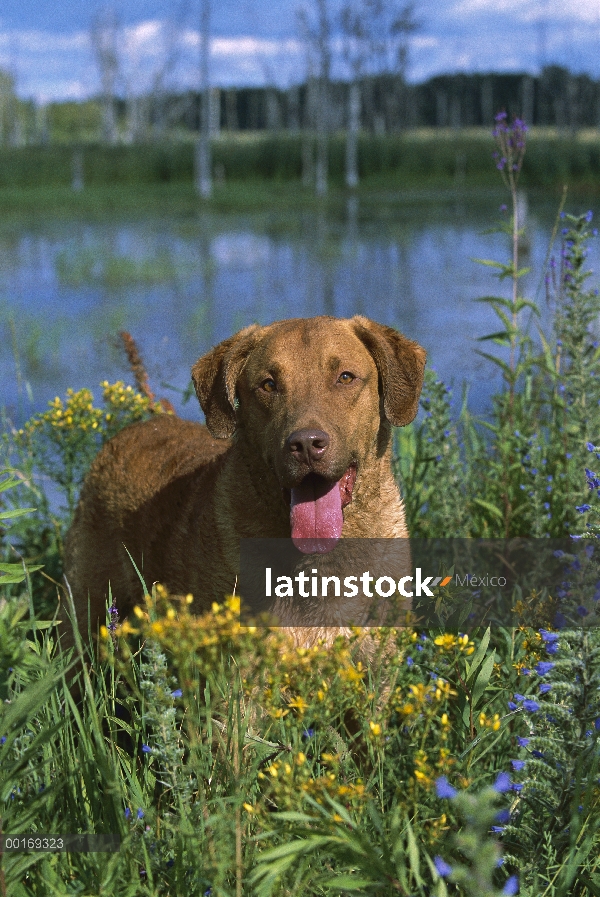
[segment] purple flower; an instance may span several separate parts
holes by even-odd
[[[142,751],[145,753],[150,753],[152,752],[152,748],[149,746],[145,744],[142,747]]]
[[[137,818],[138,820],[143,818],[144,816],[144,811],[141,809],[143,808],[138,808],[137,813]]]
[[[443,798],[452,799],[458,794],[457,790],[452,786],[450,784],[445,776],[442,776],[435,780],[436,791],[438,798]]]
[[[520,747],[525,747],[529,744],[530,740],[529,738],[517,736],[517,741]]]
[[[551,690],[552,688],[552,684],[550,683],[544,683],[539,686],[540,695],[541,694],[545,694]]]
[[[547,653],[553,655],[557,653],[559,649],[559,645],[558,642],[553,642],[546,645],[546,649]]]
[[[554,662],[544,661],[539,661],[536,666],[535,669],[539,676],[544,676],[548,673],[554,668],[555,664]]]
[[[508,706],[509,710],[514,711],[516,711],[518,709],[518,705],[514,702],[512,701],[508,701]]]
[[[523,788],[523,784],[521,783],[514,783],[512,786],[512,790],[517,793],[521,792]]]
[[[542,640],[546,643],[556,642],[559,638],[559,633],[553,632],[548,631],[544,629],[540,629],[539,632]]]
[[[439,875],[443,878],[447,877],[453,872],[452,868],[449,864],[445,862],[441,856],[437,855],[434,858],[434,865]]]
[[[518,693],[514,693],[514,699],[518,701],[523,701],[524,699],[524,695]]]
[[[507,880],[503,889],[501,893],[507,897],[513,897],[518,893],[519,887],[519,881],[517,875],[511,875]]]
[[[540,705],[536,701],[527,699],[523,702],[523,706],[526,711],[533,713],[539,711]]]
[[[127,807],[124,812],[125,817],[126,819],[130,819],[131,815],[131,811],[130,808]]]
[[[182,697],[182,690],[180,689],[175,689],[171,694],[171,695],[173,698],[177,698]]]
[[[512,768],[516,771],[520,771],[525,765],[525,760],[516,759],[511,761]]]
[[[411,656],[407,657],[406,662],[409,667],[413,665],[414,663],[414,662]]]
[[[511,782],[510,775],[506,772],[500,772],[497,777],[493,787],[496,792],[500,793],[504,793],[510,790],[511,786]]]
[[[498,826],[494,825],[492,826],[491,827],[491,832],[494,833],[499,834],[503,832],[504,830],[504,826]]]

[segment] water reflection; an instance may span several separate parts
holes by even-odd
[[[481,413],[499,382],[493,367],[476,354],[477,338],[498,328],[492,312],[473,298],[498,292],[508,296],[508,284],[497,284],[489,270],[471,262],[474,257],[507,260],[508,250],[505,236],[483,234],[500,203],[486,203],[484,208],[435,203],[412,208],[383,201],[366,208],[351,196],[337,215],[323,209],[291,215],[221,215],[205,212],[193,219],[155,218],[115,224],[64,222],[0,232],[0,400],[18,420],[18,388],[11,337],[13,323],[21,373],[22,415],[45,408],[47,401],[70,386],[97,389],[100,380],[126,376],[124,357],[114,340],[119,329],[129,329],[140,344],[155,389],[164,379],[182,391],[188,385],[190,367],[199,355],[243,326],[295,316],[364,314],[381,322],[396,326],[427,348],[430,363],[449,384],[469,383],[471,409]],[[522,281],[525,294],[533,297],[539,285],[555,210],[529,197],[529,259],[533,273]],[[169,395],[185,416],[195,416],[196,406],[182,408],[179,395]],[[591,269],[598,263],[598,246],[593,246],[589,258]],[[30,384],[34,404],[25,397],[25,380]]]

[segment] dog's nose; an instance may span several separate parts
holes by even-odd
[[[316,429],[301,429],[291,434],[286,441],[286,446],[295,459],[309,465],[313,462],[320,459],[329,445],[330,440],[328,435],[323,431]]]

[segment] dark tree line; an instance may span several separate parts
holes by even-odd
[[[576,75],[559,66],[548,66],[537,76],[521,73],[454,74],[436,76],[420,84],[408,84],[399,76],[389,73],[363,76],[357,80],[360,93],[360,128],[376,133],[393,133],[409,127],[452,127],[491,126],[495,114],[500,110],[525,119],[528,124],[575,130],[580,128],[600,126],[600,82],[585,74]],[[311,124],[311,93],[314,89],[311,80],[283,91],[274,87],[246,87],[215,90],[213,100],[217,106],[214,117],[220,128],[227,131],[250,130],[297,130]],[[171,109],[169,124],[194,131],[199,130],[201,102],[198,92],[165,96],[160,102]],[[330,131],[345,129],[348,125],[350,83],[334,81],[330,85]],[[165,114],[148,99],[150,121]],[[116,101],[120,114],[125,115],[125,102]]]

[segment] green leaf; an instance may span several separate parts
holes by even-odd
[[[32,507],[30,508],[21,508],[13,509],[8,511],[0,512],[0,520],[22,516],[22,515],[38,510]]]
[[[510,334],[506,331],[500,331],[495,333],[490,334],[477,338],[477,341],[486,341],[491,340],[495,341],[498,345],[510,345]]]
[[[378,880],[374,880],[370,878],[360,878],[351,874],[337,874],[333,877],[319,882],[321,886],[329,889],[331,888],[347,890],[360,890],[369,887],[381,887],[382,883]]]
[[[495,506],[488,502],[479,498],[474,498],[473,501],[496,516],[500,520],[504,519],[502,512]]]
[[[479,646],[473,657],[471,664],[466,661],[465,666],[467,671],[466,682],[470,680],[483,661],[491,636],[491,628],[489,625],[482,638]]]
[[[509,364],[494,356],[484,352],[480,350],[476,350],[479,355],[483,357],[497,365],[504,371],[508,378],[512,377],[513,372],[511,370]]]
[[[491,653],[484,663],[476,679],[473,691],[471,704],[474,711],[488,684],[492,673],[495,661],[495,650]]]

